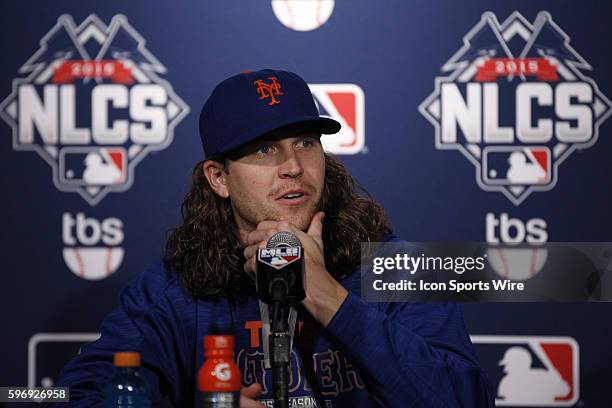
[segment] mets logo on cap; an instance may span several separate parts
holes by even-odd
[[[534,336],[474,335],[470,337],[476,349],[481,364],[494,388],[496,406],[520,406],[537,407],[541,406],[552,407],[574,406],[579,399],[579,346],[575,339],[568,337]]]
[[[268,101],[268,105],[273,105],[281,103],[277,97],[281,95],[285,95],[281,92],[281,85],[278,81],[278,78],[274,76],[267,77],[269,78],[270,82],[260,79],[253,82],[256,87],[256,91],[259,95],[260,99]]]
[[[163,149],[171,143],[175,126],[185,117],[190,109],[174,92],[170,84],[159,76],[167,70],[147,49],[143,38],[121,14],[113,17],[108,26],[94,15],[90,15],[77,27],[70,15],[61,15],[57,23],[40,41],[40,47],[18,71],[25,76],[14,79],[11,93],[0,105],[0,115],[13,129],[13,150],[34,150],[52,167],[54,184],[61,191],[79,193],[91,206],[95,205],[110,191],[125,191],[132,185],[135,166],[152,151]]]
[[[437,149],[459,150],[476,168],[476,179],[482,190],[502,192],[513,204],[518,205],[534,191],[552,190],[557,181],[559,165],[576,150],[590,147],[597,141],[599,127],[611,113],[612,104],[598,88],[596,83],[583,72],[593,69],[570,44],[570,38],[553,20],[549,12],[540,12],[532,24],[516,11],[500,24],[493,13],[487,11],[463,39],[463,45],[440,69],[449,75],[436,77],[434,91],[419,107],[420,111],[436,128],[435,144]]]

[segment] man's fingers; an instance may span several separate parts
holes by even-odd
[[[265,248],[266,244],[266,241],[260,241],[260,242],[253,244],[249,245],[244,249],[243,254],[246,259],[249,259],[257,255],[257,250],[260,248]]]
[[[297,228],[291,224],[285,221],[277,221],[265,220],[267,221],[262,221],[258,224],[256,229],[250,232],[247,236],[247,240],[246,245],[252,245],[258,243],[261,241],[267,241],[272,236],[277,233],[281,231],[285,231],[295,233],[299,232]]]
[[[321,211],[319,211],[314,215],[312,219],[309,227],[307,233],[309,235],[312,237],[320,237],[322,236],[323,228],[323,224],[322,224],[325,213]]]
[[[244,256],[246,260],[244,267],[245,272],[250,273],[255,273],[256,268],[257,252],[259,248],[266,248],[266,241],[262,241],[257,244],[247,246],[243,252]]]
[[[300,240],[304,239],[304,232],[300,230],[293,225],[285,221],[279,221],[265,220],[258,223],[256,230],[250,232],[247,236],[247,245],[253,245],[262,241],[266,242],[272,236],[280,231],[287,231],[297,236]],[[325,215],[323,211],[318,211],[313,217],[308,228],[307,233],[310,237],[321,239],[323,230],[323,220]],[[248,257],[246,251],[244,256]]]
[[[261,241],[266,241],[273,235],[280,231],[276,228],[273,227],[269,228],[259,228],[250,232],[247,237],[247,245],[252,245],[260,242]]]
[[[240,401],[240,408],[260,408],[264,405],[254,400],[261,395],[262,390],[262,386],[258,383],[254,383],[247,387],[243,388],[240,393],[241,394]]]
[[[243,267],[244,271],[250,274],[254,274],[255,272],[255,262],[254,258],[250,258],[249,260],[248,258]]]
[[[262,386],[258,383],[253,383],[247,387],[243,387],[241,390],[241,395],[250,398],[258,398],[260,395],[262,391]]]
[[[264,406],[263,404],[258,402],[253,399],[247,398],[241,395],[240,400],[240,408],[263,408]]]

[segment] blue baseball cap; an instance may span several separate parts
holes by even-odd
[[[212,158],[231,151],[268,133],[286,126],[299,123],[308,123],[323,134],[335,134],[341,129],[340,123],[330,118],[320,116],[309,87],[301,77],[294,73],[278,70],[266,69],[254,72],[247,72],[227,78],[215,88],[201,110],[199,121],[199,130],[206,158]]]

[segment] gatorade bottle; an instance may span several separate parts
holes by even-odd
[[[139,408],[149,408],[151,405],[149,399],[149,391],[145,380],[141,376],[137,370],[140,365],[140,354],[136,352],[118,352],[114,354],[114,364],[117,370],[116,373],[105,386],[105,399],[104,408],[128,407]]]
[[[239,371],[234,361],[234,340],[233,336],[225,335],[211,335],[205,336],[204,343],[205,355],[206,359],[198,374],[198,387],[201,394],[201,408],[239,408],[241,383]]]

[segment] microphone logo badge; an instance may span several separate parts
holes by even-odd
[[[189,112],[189,108],[175,93],[170,83],[161,77],[167,70],[145,46],[145,40],[128,22],[126,16],[114,15],[108,26],[92,13],[78,27],[70,15],[61,15],[51,30],[40,40],[40,48],[23,64],[18,73],[25,75],[13,79],[12,92],[0,105],[0,115],[13,129],[13,150],[35,151],[52,167],[54,185],[61,191],[78,193],[92,206],[96,205],[110,192],[128,191],[134,181],[135,166],[152,151],[165,149],[172,141],[174,129]]]
[[[593,68],[570,44],[570,38],[553,20],[549,12],[541,11],[532,23],[516,11],[500,24],[493,13],[485,11],[479,22],[463,37],[463,45],[440,69],[446,75],[435,78],[435,91],[421,103],[418,109],[435,128],[435,145],[437,150],[459,150],[476,168],[476,181],[482,190],[502,192],[514,205],[520,205],[532,192],[551,190],[557,184],[558,166],[577,150],[591,147],[598,139],[599,128],[612,112],[612,103],[600,90],[593,79],[584,74]]]
[[[280,246],[273,248],[263,248],[258,251],[258,260],[278,270],[283,268],[288,265],[297,261],[301,258],[301,247],[294,247]]]
[[[279,82],[277,82],[277,77],[272,76],[267,78],[273,82],[267,83],[263,80],[257,80],[253,82],[257,86],[256,91],[260,95],[260,99],[265,99],[270,98],[270,102],[267,104],[270,105],[278,104],[281,102],[274,96],[284,95],[281,91],[281,86]]]

